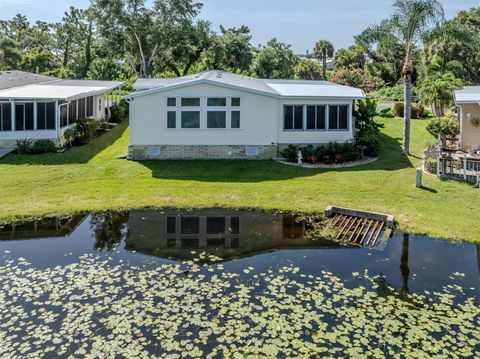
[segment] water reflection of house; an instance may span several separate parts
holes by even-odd
[[[292,214],[254,212],[219,209],[207,209],[196,211],[131,211],[129,218],[129,232],[126,242],[127,249],[148,252],[164,257],[181,258],[192,258],[199,255],[190,253],[195,250],[225,258],[233,257],[280,248],[297,248],[338,246],[331,242],[323,240],[311,240],[304,235],[309,226],[303,221],[298,221]]]
[[[22,223],[11,224],[0,226],[0,240],[7,240],[30,239],[43,238],[64,237],[69,235],[82,223],[85,218],[84,214],[75,216],[62,218],[56,217],[44,218]]]

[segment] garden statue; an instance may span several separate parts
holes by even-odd
[[[298,164],[302,164],[303,162],[303,156],[301,151],[299,150],[298,149],[297,156]]]

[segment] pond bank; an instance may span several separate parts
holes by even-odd
[[[349,168],[331,169],[313,169],[288,166],[272,161],[153,161],[137,162],[116,159],[125,153],[128,143],[128,123],[121,123],[110,132],[82,147],[72,149],[61,154],[28,156],[10,155],[0,160],[0,221],[31,217],[40,217],[48,215],[154,207],[199,208],[217,207],[293,211],[321,213],[330,204],[395,215],[399,229],[407,232],[427,234],[436,237],[480,243],[480,233],[471,221],[478,217],[478,208],[473,203],[480,203],[480,191],[470,186],[429,176],[424,177],[424,189],[415,188],[415,169],[421,164],[420,154],[430,140],[430,136],[425,129],[426,121],[412,121],[412,152],[420,156],[401,156],[402,122],[394,119],[377,119],[386,126],[381,131],[382,150],[379,159],[374,162]]]

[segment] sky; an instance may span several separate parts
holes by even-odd
[[[213,0],[196,0],[204,4],[200,17],[211,22],[213,30],[218,31],[220,25],[227,27],[246,25],[250,27],[253,37],[252,41],[253,45],[264,44],[273,37],[290,44],[296,53],[300,54],[312,49],[317,40],[324,39],[331,41],[336,49],[346,47],[353,43],[353,36],[359,33],[368,26],[377,23],[391,14],[393,10],[392,6],[393,0]],[[59,21],[69,6],[84,8],[89,6],[90,0],[0,0],[0,19],[9,19],[19,12],[25,15],[32,21],[41,20],[49,22]],[[442,0],[447,19],[451,18],[460,10],[468,9],[475,6],[480,6],[480,0]]]

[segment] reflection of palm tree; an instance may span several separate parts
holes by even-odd
[[[92,230],[95,236],[95,242],[94,247],[99,250],[106,249],[111,250],[117,246],[125,236],[125,226],[128,220],[129,216],[128,212],[109,212],[111,213],[97,214],[93,214],[90,221]]]
[[[410,272],[408,263],[409,259],[409,234],[404,232],[403,237],[402,250],[400,262],[400,269],[402,277],[402,288],[400,292],[401,296],[407,296],[409,293],[408,283]]]

